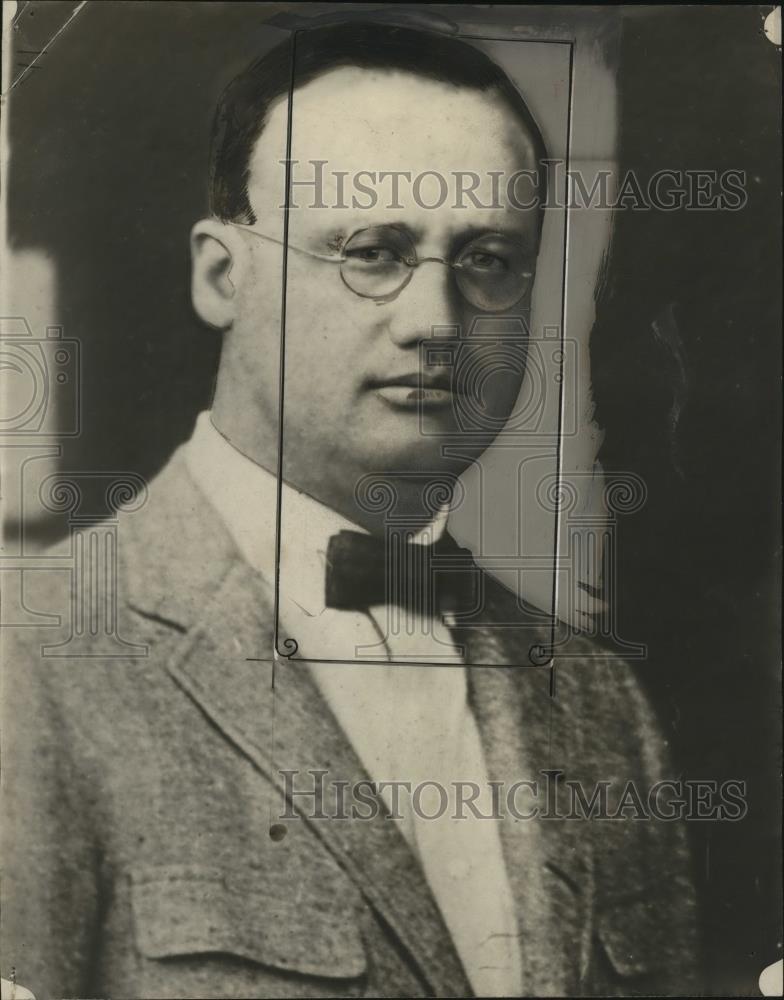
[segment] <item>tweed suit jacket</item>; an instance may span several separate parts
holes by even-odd
[[[2,972],[43,997],[229,997],[472,996],[471,989],[421,867],[394,820],[380,813],[370,820],[319,820],[306,797],[288,804],[295,819],[283,819],[284,770],[326,769],[331,779],[355,782],[368,776],[301,662],[282,660],[272,665],[272,594],[270,584],[245,564],[177,453],[151,486],[147,505],[119,523],[118,632],[138,655],[61,657],[41,654],[41,645],[55,646],[69,629],[70,569],[27,572],[24,598],[29,609],[61,618],[61,627],[5,629],[3,700],[4,864],[2,911]],[[544,996],[692,992],[697,989],[693,890],[684,831],[680,823],[553,819],[522,822],[511,819],[500,824],[502,844],[519,922],[526,995]],[[486,665],[469,667],[469,688],[491,778],[508,782],[537,779],[546,767],[587,783],[634,780],[644,787],[671,774],[663,741],[632,666],[601,655],[591,641],[575,633],[557,652],[557,693],[551,698],[549,670],[529,665],[532,634],[513,595],[486,577],[483,617],[469,648]]]

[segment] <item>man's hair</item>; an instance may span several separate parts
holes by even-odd
[[[301,30],[254,62],[228,85],[219,102],[213,126],[210,162],[210,210],[221,221],[253,224],[256,220],[248,195],[251,153],[265,125],[273,101],[335,68],[346,66],[408,72],[440,82],[479,91],[494,89],[504,98],[532,141],[535,154],[540,213],[546,185],[546,148],[539,129],[521,94],[500,66],[479,49],[454,37],[405,27],[367,22],[350,22]]]

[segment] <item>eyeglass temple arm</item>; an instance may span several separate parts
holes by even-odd
[[[230,222],[228,224],[234,227],[247,232],[261,239],[308,256],[312,258],[328,262],[339,262],[343,259],[337,255],[322,254],[301,248],[283,240],[281,240],[263,233],[250,226],[238,223]]]

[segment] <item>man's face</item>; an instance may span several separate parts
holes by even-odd
[[[495,257],[497,236],[502,236],[534,266],[538,240],[537,209],[519,209],[508,203],[505,178],[536,166],[531,141],[513,114],[494,92],[480,93],[405,74],[345,68],[333,71],[295,91],[292,121],[293,181],[310,180],[321,170],[320,208],[313,186],[294,184],[289,218],[284,339],[284,475],[296,482],[299,470],[320,469],[356,477],[368,472],[438,471],[455,466],[441,455],[442,443],[461,434],[468,449],[481,452],[513,408],[523,375],[525,337],[511,319],[526,320],[531,290],[519,301],[488,309],[478,293],[461,293],[456,269],[431,260],[412,270],[406,287],[377,299],[356,292],[387,292],[397,272],[409,274],[400,247],[410,242],[419,258],[452,258],[471,243],[470,273],[479,283],[508,263]],[[278,416],[281,247],[242,232],[252,263],[237,302],[238,313],[227,349],[241,352],[240,370],[262,419]],[[251,159],[249,198],[258,219],[252,229],[280,239],[287,108],[283,99],[274,106]],[[490,202],[490,170],[501,174],[496,207],[484,208],[457,194],[453,173],[471,171],[483,179],[477,195],[483,206]],[[517,329],[516,343],[499,351],[499,341],[476,336],[474,323],[491,323],[498,315],[506,331]],[[390,181],[371,183],[363,172],[408,172],[394,196]],[[450,356],[423,350],[445,335],[463,345]],[[371,200],[358,189],[362,182],[376,190],[377,202],[371,209],[351,205],[355,195],[363,206]],[[417,186],[412,180],[434,170],[444,178],[449,193],[444,199],[432,173]],[[350,253],[345,264],[308,255],[338,255]],[[465,429],[475,413],[470,441]]]

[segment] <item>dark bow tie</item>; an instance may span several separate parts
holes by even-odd
[[[393,604],[425,614],[439,612],[470,610],[476,606],[479,571],[469,550],[461,547],[446,532],[434,545],[422,545],[406,541],[394,533],[385,538],[344,530],[330,538],[327,551],[326,590],[326,607],[344,610],[361,610],[373,605]]]

